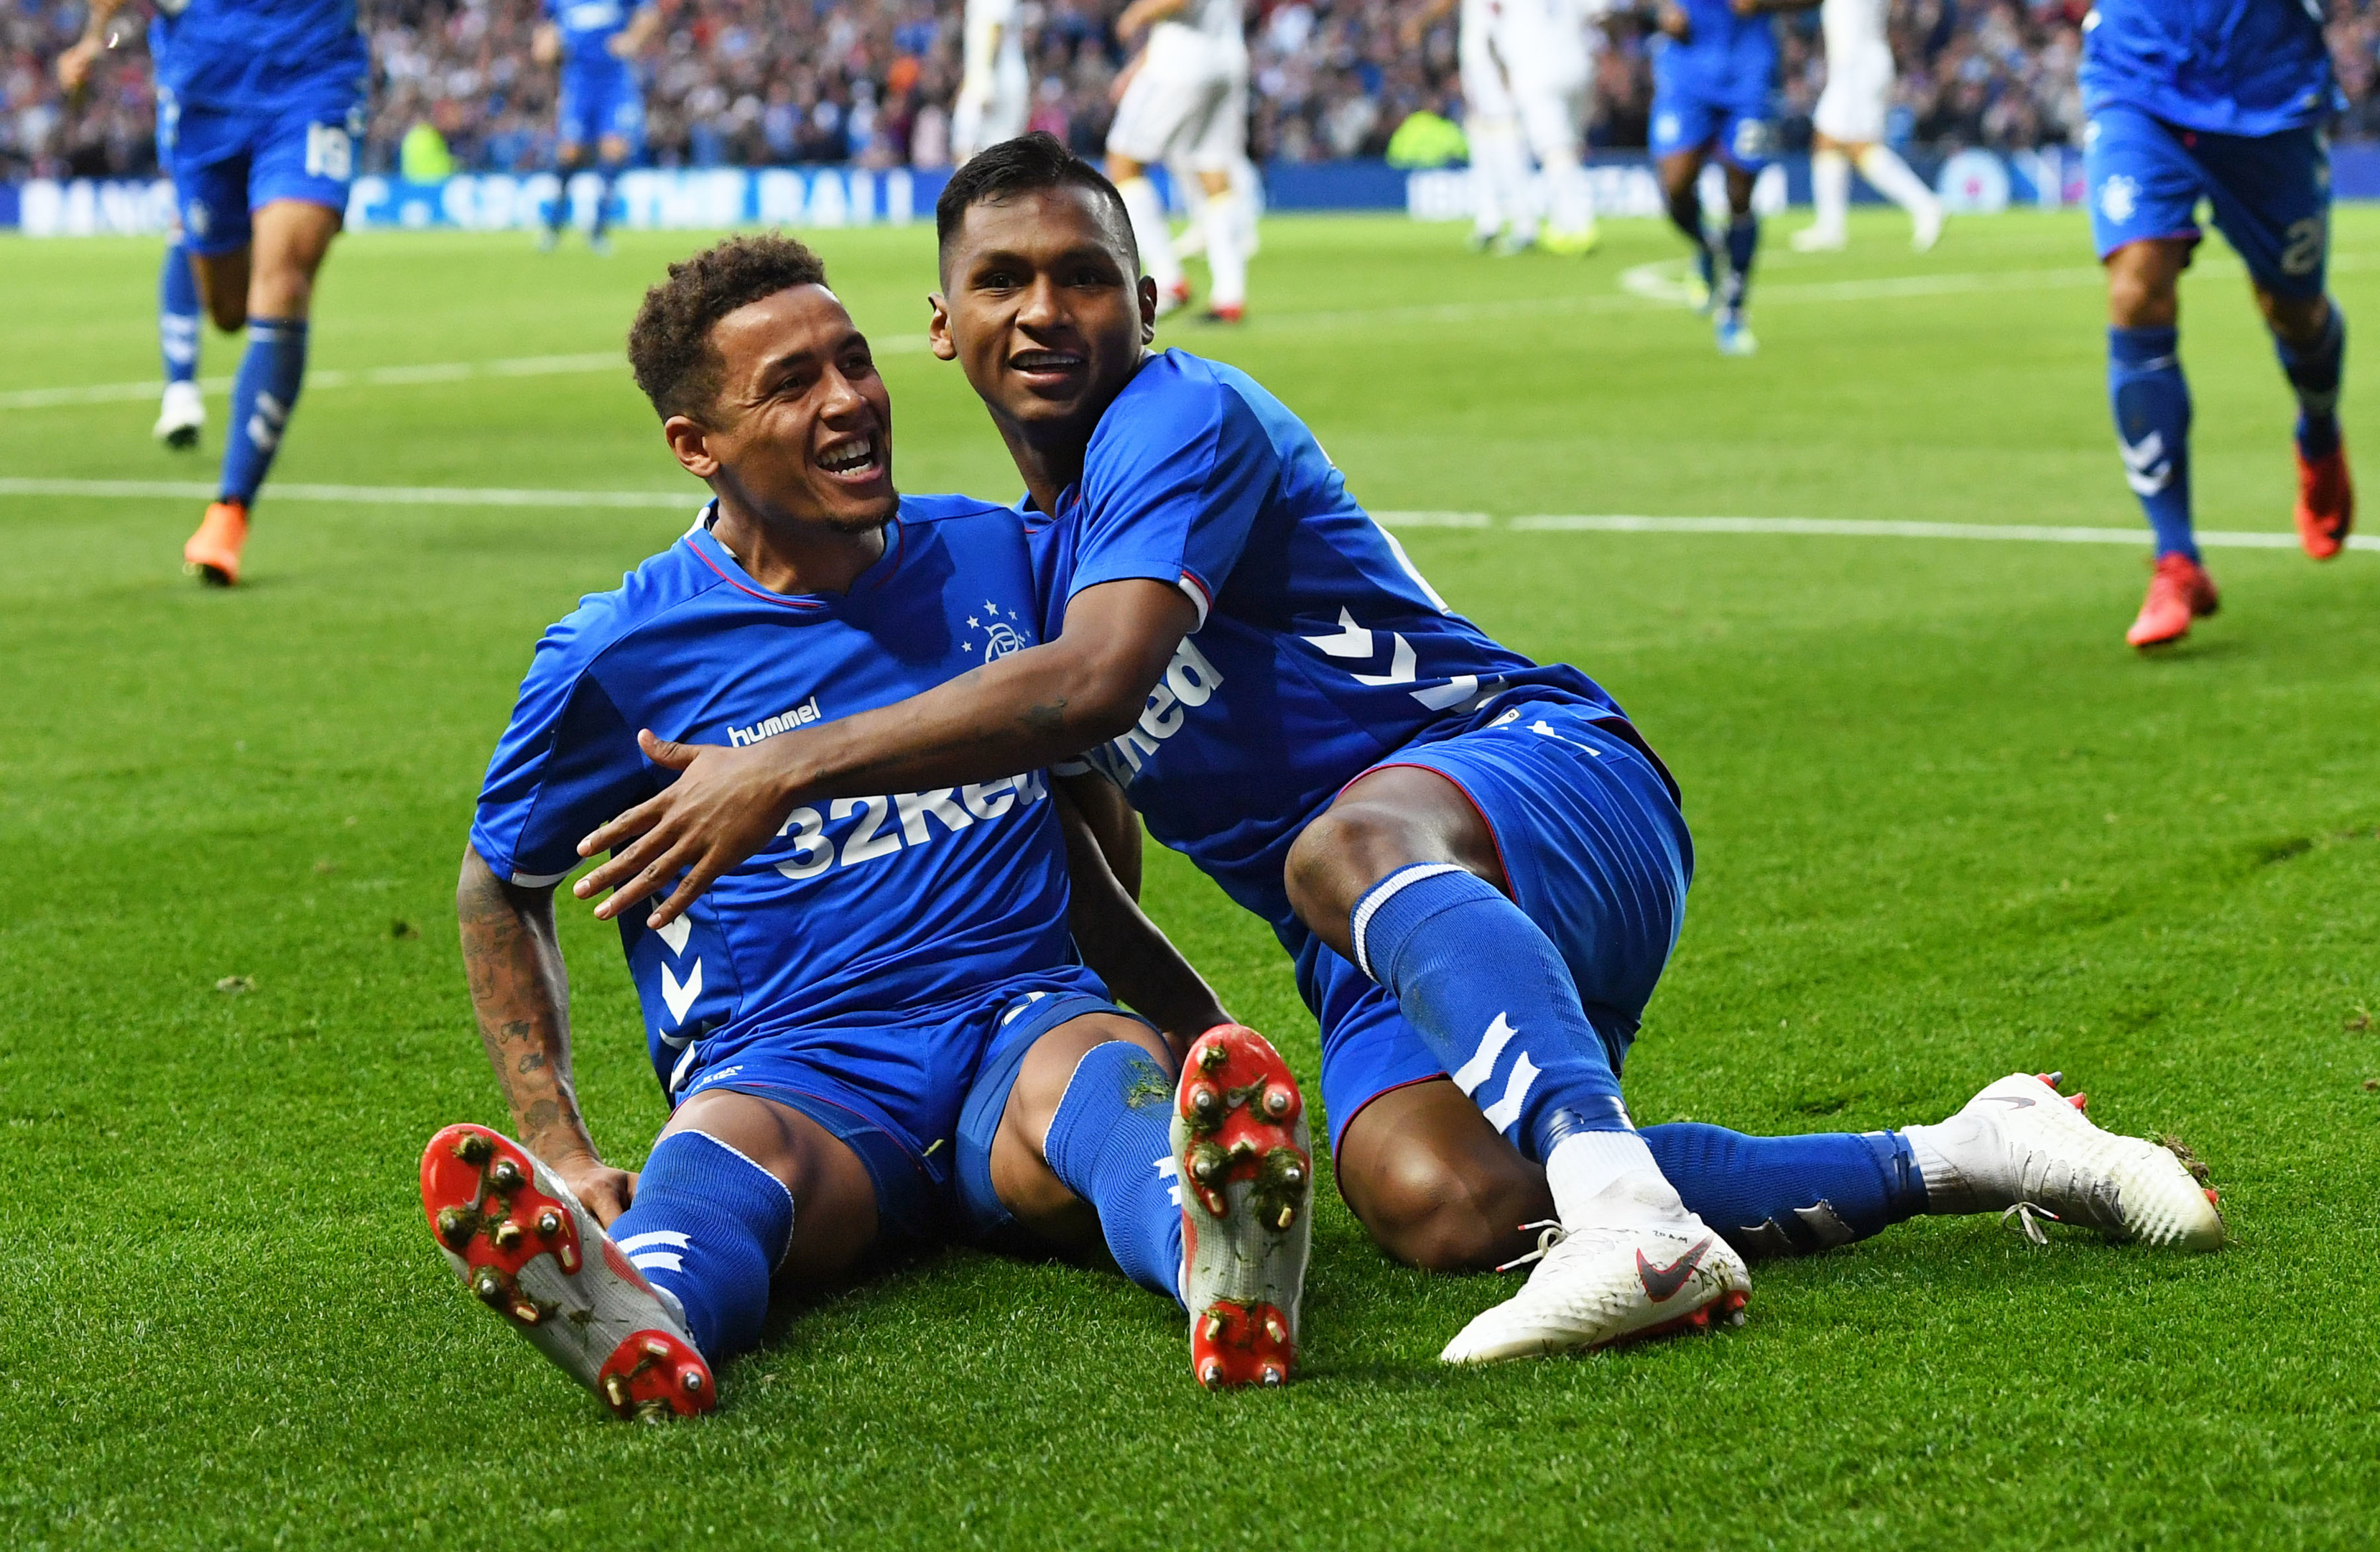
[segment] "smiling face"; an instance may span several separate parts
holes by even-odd
[[[820,284],[789,287],[728,312],[710,327],[708,342],[721,362],[717,397],[700,416],[671,415],[663,429],[683,466],[761,521],[817,522],[848,533],[879,529],[891,519],[899,502],[891,479],[891,403],[866,341],[839,300]]]
[[[944,291],[934,296],[929,340],[938,357],[958,361],[971,384],[1008,435],[1038,448],[1080,450],[1105,409],[1132,376],[1154,331],[1155,286],[1138,277],[1128,234],[1118,227],[1123,215],[1090,188],[1064,183],[970,206],[941,253]]]

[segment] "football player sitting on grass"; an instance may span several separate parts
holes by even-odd
[[[621,934],[671,1116],[639,1174],[605,1164],[579,1111],[571,1077],[567,986],[551,902],[584,834],[672,777],[639,750],[638,730],[736,746],[917,695],[1038,639],[1038,610],[1027,538],[1013,511],[959,496],[900,496],[892,481],[891,405],[864,338],[798,242],[735,239],[679,264],[647,296],[629,339],[632,363],[677,460],[715,492],[686,535],[546,632],[485,779],[457,890],[462,940],[481,1037],[512,1110],[517,1141],[472,1124],[441,1130],[423,1154],[420,1180],[430,1228],[468,1289],[622,1417],[702,1412],[715,1405],[717,1365],[759,1340],[772,1286],[834,1278],[872,1250],[955,1239],[1067,1249],[1104,1241],[1125,1275],[1190,1311],[1193,1373],[1205,1387],[1283,1383],[1294,1364],[1312,1168],[1300,1088],[1269,1044],[1227,1020],[1210,991],[1148,923],[1039,771],[805,807],[692,910],[657,930],[624,918]],[[1119,1009],[1110,988],[1154,1018],[1154,1026]]]

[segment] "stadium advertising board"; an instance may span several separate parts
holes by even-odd
[[[758,225],[817,228],[903,224],[930,218],[932,203],[949,176],[948,169],[794,167],[630,171],[617,180],[618,224],[638,229],[703,229]],[[346,214],[347,229],[430,228],[477,230],[528,229],[554,186],[553,175],[465,174],[430,184],[370,175],[355,179]],[[1374,160],[1273,165],[1265,174],[1265,206],[1275,211],[1403,209],[1416,220],[1466,220],[1472,207],[1469,169],[1461,165],[1407,172]],[[38,180],[0,187],[0,226],[32,237],[161,234],[172,222],[172,186],[164,180]],[[1966,149],[1922,168],[1953,214],[1983,214],[2014,206],[2061,207],[2083,202],[2082,158],[2077,150],[2054,147],[2009,154]],[[1658,179],[1643,154],[1609,153],[1589,159],[1597,209],[1614,216],[1654,216],[1662,209]],[[2380,146],[2346,145],[2332,150],[2336,198],[2380,199]],[[1811,197],[1808,158],[1780,158],[1763,177],[1755,199],[1765,213],[1806,204]],[[599,181],[584,172],[569,181],[575,223],[589,225]],[[1862,184],[1856,198],[1876,197]]]

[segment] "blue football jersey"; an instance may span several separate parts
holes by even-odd
[[[1768,14],[1738,15],[1727,0],[1680,0],[1689,20],[1689,36],[1683,43],[1661,33],[1657,36],[1655,64],[1664,86],[1715,94],[1766,90],[1773,78],[1779,51]]]
[[[151,32],[156,84],[181,107],[234,112],[271,111],[323,79],[360,83],[370,70],[369,47],[358,26],[355,0],[187,0],[179,6],[162,0]]]
[[[1035,535],[1042,570],[1045,635],[1055,636],[1073,595],[1102,582],[1141,578],[1181,587],[1197,607],[1200,626],[1184,641],[1134,728],[1084,757],[1127,791],[1158,839],[1190,857],[1243,905],[1281,927],[1291,919],[1281,869],[1295,833],[1351,779],[1444,723],[1452,727],[1501,692],[1524,687],[1573,694],[1618,713],[1609,696],[1573,667],[1539,666],[1498,643],[1448,606],[1358,503],[1308,429],[1270,394],[1236,369],[1174,349],[1149,356],[1093,431],[1082,478]]]
[[[2087,113],[2113,104],[2127,105],[2180,127],[2212,133],[2261,137],[2318,123],[2346,105],[2337,86],[2325,41],[2321,0],[2100,0],[2084,19],[2084,50],[2079,76]]]
[[[560,35],[564,67],[578,74],[606,74],[626,68],[626,64],[610,52],[611,40],[624,31],[642,5],[626,0],[542,0],[544,15],[554,23]]]
[[[702,523],[548,631],[537,647],[515,711],[488,770],[469,839],[495,874],[531,887],[557,882],[576,866],[578,838],[662,788],[670,773],[645,761],[634,739],[640,727],[671,739],[743,747],[798,727],[904,701],[1034,641],[1037,605],[1030,551],[1014,513],[962,496],[904,497],[882,558],[843,594],[779,595],[756,584]],[[657,1075],[666,1090],[697,1046],[710,1071],[754,1041],[774,1035],[861,1049],[875,1032],[1031,973],[1073,965],[1063,843],[1040,773],[956,788],[844,800],[795,809],[776,842],[725,875],[682,918],[656,933],[634,909],[618,921]]]

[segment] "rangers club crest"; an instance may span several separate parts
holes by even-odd
[[[981,634],[981,659],[987,664],[1034,644],[1032,637],[1017,611],[1004,611],[995,604],[987,600],[980,614],[968,617],[966,623],[970,632]]]

